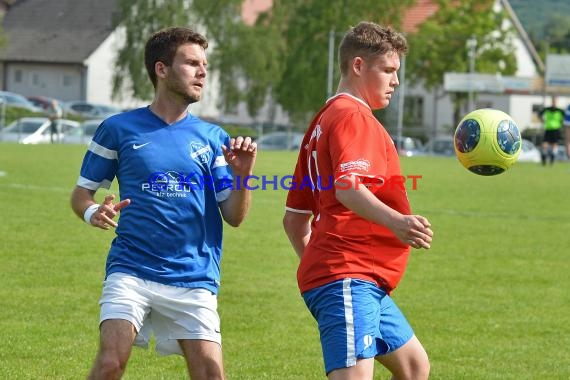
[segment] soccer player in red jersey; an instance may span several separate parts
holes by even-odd
[[[339,47],[341,78],[336,95],[329,99],[313,119],[302,143],[292,185],[287,197],[284,227],[292,245],[301,260],[297,275],[300,290],[307,306],[318,323],[326,371],[328,379],[373,379],[374,358],[385,366],[396,379],[427,379],[430,367],[426,352],[407,321],[390,296],[404,273],[411,247],[429,249],[433,234],[429,222],[424,216],[412,215],[403,182],[391,179],[403,178],[396,149],[388,133],[374,116],[372,110],[388,107],[395,89],[399,84],[397,73],[400,66],[400,56],[407,52],[407,43],[402,34],[370,22],[361,22],[346,33]]]

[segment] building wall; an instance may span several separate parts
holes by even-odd
[[[111,104],[112,78],[112,70],[115,53],[112,47],[115,40],[115,33],[111,33],[97,49],[85,60],[84,64],[87,68],[86,79],[86,92],[85,101],[96,103]]]
[[[36,95],[54,97],[65,101],[79,99],[82,94],[82,66],[75,64],[22,63],[16,63],[6,62],[4,65],[4,84],[3,88],[8,91],[19,93],[26,96]]]
[[[149,103],[134,99],[126,93],[122,93],[117,99],[113,99],[112,92],[112,83],[116,57],[118,51],[124,40],[122,36],[122,30],[119,28],[109,35],[99,47],[86,59],[84,63],[87,68],[86,81],[86,89],[85,100],[89,102],[119,106],[123,108],[129,108],[136,107],[148,104]]]

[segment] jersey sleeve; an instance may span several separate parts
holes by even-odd
[[[101,187],[109,189],[111,184],[117,173],[118,167],[118,140],[111,125],[104,121],[97,129],[85,155],[82,164],[79,177],[77,183],[78,186],[95,191]]]
[[[291,185],[288,192],[286,202],[286,210],[293,212],[307,214],[314,214],[316,211],[316,207],[311,186],[304,186],[305,181],[308,177],[303,169],[307,167],[303,149],[300,153],[291,182]]]
[[[366,115],[357,112],[344,118],[331,128],[328,139],[334,180],[337,181],[344,176],[353,175],[363,178],[366,182],[371,181],[383,182],[387,169],[386,139],[389,138],[377,120],[371,115]]]
[[[233,186],[233,175],[230,167],[227,163],[223,154],[222,145],[229,147],[230,145],[230,137],[224,131],[221,135],[218,141],[213,148],[214,154],[212,159],[210,168],[212,175],[214,184],[214,188],[216,192],[216,199],[218,203],[227,200],[231,193]]]

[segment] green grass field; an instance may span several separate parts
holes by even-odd
[[[414,212],[430,218],[435,235],[431,251],[413,251],[408,270],[394,296],[429,353],[432,365],[432,379],[570,379],[570,163],[558,163],[551,167],[521,163],[498,177],[478,177],[463,169],[455,159],[428,157],[401,159],[405,175],[422,175],[415,190],[408,191]],[[85,379],[98,345],[98,304],[106,253],[114,232],[91,228],[74,216],[69,206],[69,194],[76,180],[85,146],[28,146],[0,144],[0,262],[1,266],[0,289],[0,379]],[[229,379],[325,379],[316,325],[298,295],[295,277],[297,260],[281,228],[285,191],[255,191],[251,214],[239,229],[226,228],[220,307],[226,371]],[[134,349],[124,379],[187,379],[182,357],[160,357],[150,350]],[[260,152],[256,175],[286,175],[292,171],[296,154],[288,152]],[[389,379],[388,373],[377,366],[376,379]]]

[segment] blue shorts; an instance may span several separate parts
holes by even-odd
[[[304,301],[318,324],[326,372],[327,374],[336,369],[345,368],[356,365],[357,359],[373,358],[397,350],[412,338],[414,334],[411,327],[402,313],[389,295],[375,284],[368,281],[347,278],[311,290],[303,293]]]

